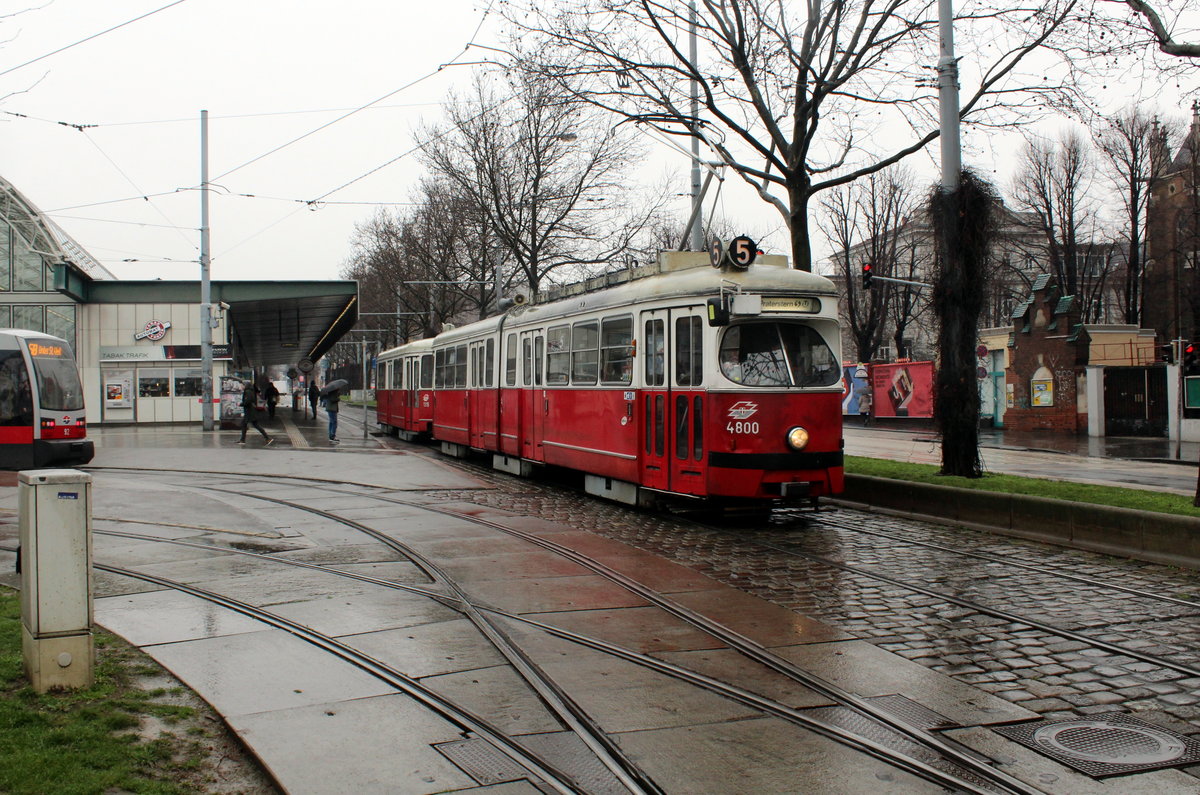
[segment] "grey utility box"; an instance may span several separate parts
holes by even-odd
[[[87,687],[93,683],[91,488],[91,476],[80,471],[48,469],[21,471],[18,476],[19,521],[22,571],[21,576],[22,643],[26,672],[35,690],[41,693],[51,689]]]

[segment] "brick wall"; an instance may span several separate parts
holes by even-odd
[[[1064,296],[1050,277],[1044,275],[1035,282],[1032,297],[1014,311],[1014,324],[1006,383],[1013,402],[1004,413],[1005,428],[1017,431],[1045,430],[1071,434],[1087,431],[1087,415],[1079,411],[1079,394],[1083,387],[1082,378],[1087,361],[1089,338],[1079,322],[1078,301]]]

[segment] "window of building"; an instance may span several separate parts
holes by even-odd
[[[44,333],[44,313],[42,305],[13,305],[13,328],[25,329]]]
[[[0,220],[0,292],[6,292],[10,290],[11,278],[11,235],[10,228],[6,222]],[[8,327],[6,323],[3,327]]]
[[[170,397],[170,368],[146,368],[138,370],[138,397]]]
[[[74,348],[75,342],[77,309],[75,305],[47,305],[45,309],[45,329],[46,333],[63,338]]]
[[[174,396],[179,397],[197,397],[203,395],[203,372],[199,370],[191,370],[175,369],[174,374]]]
[[[13,290],[17,292],[39,292],[44,290],[44,274],[45,268],[41,256],[33,252],[18,235],[14,235],[13,258]]]

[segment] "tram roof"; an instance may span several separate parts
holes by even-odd
[[[253,367],[296,363],[305,358],[316,361],[356,324],[358,319],[358,283],[351,280],[329,281],[212,281],[209,286],[213,306],[226,303],[236,358]],[[80,300],[90,303],[200,303],[200,281],[163,281],[96,280],[77,285]]]

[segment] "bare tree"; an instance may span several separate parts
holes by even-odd
[[[817,193],[882,169],[923,148],[939,135],[936,93],[913,73],[938,61],[937,18],[926,0],[785,3],[772,0],[699,0],[694,9],[695,56],[688,43],[693,20],[685,3],[671,0],[542,2],[529,0],[507,4],[508,17],[521,33],[524,58],[591,101],[628,119],[698,135],[781,213],[788,225],[794,267],[812,270],[808,214],[810,199]],[[1023,59],[1043,47],[1076,7],[1078,0],[1040,0],[1033,4],[976,3],[957,20],[961,59],[979,66],[965,73],[961,117],[976,124],[1021,123],[1044,109],[1070,101],[1070,87],[1048,77],[1044,70],[1022,74]],[[695,111],[689,97],[693,84],[699,94]],[[535,44],[528,44],[530,34],[540,34]]]
[[[874,358],[886,335],[887,291],[886,283],[880,282],[878,287],[867,291],[861,288],[859,278],[864,260],[856,256],[856,250],[862,238],[861,209],[855,199],[850,186],[840,186],[829,191],[821,201],[826,221],[825,233],[835,251],[833,260],[841,275],[844,287],[845,303],[843,309],[843,320],[853,341],[858,361],[869,361]]]
[[[1174,25],[1168,26],[1155,6],[1142,0],[1122,0],[1128,7],[1133,10],[1142,26],[1152,34],[1162,52],[1168,55],[1179,57],[1194,58],[1200,57],[1200,43],[1181,42],[1176,40],[1173,33]],[[1177,17],[1188,4],[1182,4],[1180,8],[1171,10],[1172,16]],[[1170,3],[1164,3],[1161,7],[1167,8]]]
[[[1168,165],[1167,156],[1172,129],[1138,107],[1129,107],[1106,120],[1094,134],[1110,178],[1121,195],[1126,225],[1124,235],[1126,246],[1124,279],[1120,291],[1122,321],[1131,324],[1140,324],[1142,316],[1142,283],[1145,265],[1143,258],[1145,240],[1147,204],[1150,185],[1161,176]]]
[[[1113,244],[1101,238],[1098,218],[1099,204],[1091,195],[1095,171],[1093,157],[1082,135],[1073,130],[1062,134],[1056,142],[1033,138],[1026,146],[1013,185],[1014,203],[1041,238],[1032,255],[1069,295],[1075,296],[1081,303],[1085,321],[1091,320],[1113,264],[1110,250]]]
[[[523,71],[515,71],[503,95],[491,76],[477,75],[469,98],[452,98],[446,107],[447,123],[419,135],[425,165],[452,184],[480,211],[477,220],[494,244],[492,256],[511,269],[503,274],[504,285],[519,283],[535,293],[551,271],[571,265],[598,265],[621,260],[639,229],[651,220],[658,206],[627,200],[631,185],[625,174],[637,160],[641,149],[595,109],[558,91],[554,84]]]

